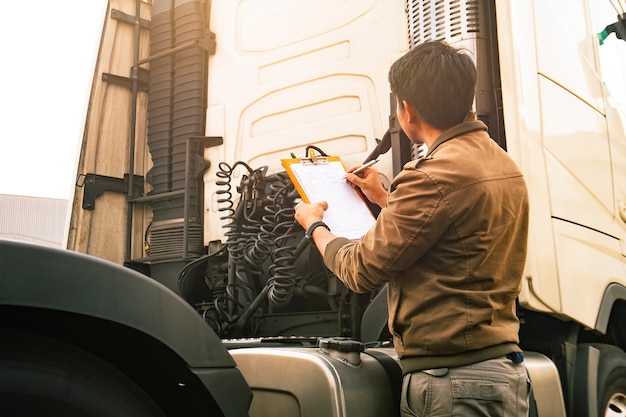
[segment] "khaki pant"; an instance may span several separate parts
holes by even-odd
[[[530,385],[527,372],[523,363],[517,364],[509,359],[502,357],[461,367],[428,371],[417,371],[404,376],[402,389],[401,412],[402,417],[418,417],[457,416],[461,417],[486,416],[528,417],[528,400]]]

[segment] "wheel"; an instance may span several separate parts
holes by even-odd
[[[2,337],[0,344],[0,415],[4,417],[29,417],[34,416],[61,417],[97,417],[114,416],[163,417],[162,413],[147,395],[123,374],[102,360],[82,350],[56,340],[36,335],[0,330]]]
[[[626,417],[626,353],[615,346],[599,344],[591,345],[600,351],[597,386],[598,388],[598,416],[613,417]]]
[[[623,393],[616,393],[608,399],[608,401],[605,407],[605,411],[604,416],[607,417],[612,416],[610,417],[626,416],[626,398]]]

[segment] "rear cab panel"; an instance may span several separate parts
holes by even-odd
[[[267,165],[270,173],[280,170],[280,158],[289,158],[292,152],[302,158],[306,145],[316,145],[330,155],[339,155],[347,166],[363,162],[387,129],[390,104],[387,71],[393,60],[407,50],[406,23],[403,1],[355,0],[339,2],[325,0],[314,4],[306,1],[241,2],[213,1],[211,5],[211,27],[217,42],[216,54],[210,57],[207,120],[207,135],[224,137],[224,146],[208,149],[206,157],[214,162],[205,177],[205,242],[222,237],[221,218],[216,172],[219,162],[234,163],[242,160],[255,168]],[[386,154],[377,168],[391,179],[391,156]]]

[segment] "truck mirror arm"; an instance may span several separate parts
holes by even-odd
[[[605,40],[611,33],[615,33],[616,37],[619,39],[626,41],[626,13],[617,16],[617,21],[613,23],[606,26],[602,32],[598,34],[600,46],[601,44],[602,46]]]
[[[374,149],[363,162],[367,162],[376,159],[380,155],[386,153],[391,147],[391,131],[392,130],[388,129],[381,140],[376,139],[377,145]]]

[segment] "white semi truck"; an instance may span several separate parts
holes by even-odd
[[[532,383],[531,416],[626,416],[626,41],[624,0],[269,0],[110,0],[94,75],[78,170],[68,245],[64,251],[0,240],[0,414],[7,416],[35,415],[232,416],[398,416],[400,371],[386,326],[385,288],[363,295],[351,293],[326,268],[293,219],[295,189],[281,167],[280,159],[324,154],[340,156],[347,166],[376,157],[384,184],[424,150],[410,145],[396,123],[386,75],[392,62],[418,43],[437,38],[467,49],[476,62],[479,75],[474,111],[488,126],[492,138],[516,160],[527,180],[531,207],[529,250],[519,302],[520,337]]]

